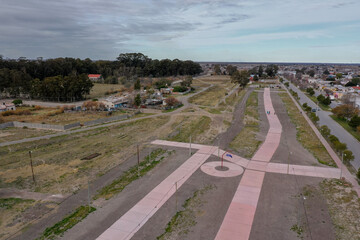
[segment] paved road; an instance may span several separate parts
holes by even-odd
[[[359,169],[360,167],[360,142],[356,139],[341,126],[329,116],[333,113],[326,111],[319,110],[317,113],[319,117],[319,125],[327,125],[331,131],[331,135],[332,134],[338,137],[340,141],[346,143],[348,148],[348,149],[352,151],[355,157],[355,158],[351,163],[355,169]],[[291,83],[289,81],[290,85],[290,88],[298,93],[298,95],[300,98],[299,102],[302,104],[306,102],[310,107],[315,108],[316,108],[316,104],[310,99],[301,91]]]

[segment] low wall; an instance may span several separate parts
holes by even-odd
[[[106,118],[98,119],[90,121],[84,122],[84,126],[90,126],[94,125],[101,124],[108,122],[121,120],[129,118],[129,116],[127,115],[118,115],[120,116],[115,116]]]
[[[9,127],[14,127],[14,123],[12,122],[5,122],[7,123],[0,124],[0,129],[3,129]]]
[[[1,124],[0,125],[0,129],[3,129],[9,127],[17,127],[21,128],[25,127],[29,128],[44,129],[53,130],[62,131],[70,129],[75,127],[79,127],[81,126],[79,122],[66,125],[57,125],[45,124],[35,123],[31,123],[19,122],[15,121],[13,122],[9,122]]]
[[[64,126],[60,125],[41,124],[39,123],[28,123],[13,121],[14,127],[18,127],[20,128],[24,127],[33,128],[43,129],[58,130],[64,130]]]

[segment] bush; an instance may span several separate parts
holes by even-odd
[[[188,90],[188,88],[184,86],[176,86],[173,88],[173,92],[184,92]]]
[[[341,152],[345,151],[347,148],[347,147],[346,143],[343,143],[338,141],[334,143],[334,148],[335,146],[336,151]]]
[[[336,144],[334,143],[339,142],[339,140],[336,136],[332,135],[331,136],[330,134],[329,139],[332,144]]]
[[[344,150],[343,155],[343,161],[347,163],[348,163],[353,160],[354,160],[355,157],[354,156],[352,151],[348,150]]]
[[[320,131],[322,135],[326,138],[328,138],[331,132],[331,130],[325,125],[324,125],[320,127]]]
[[[21,99],[16,99],[13,101],[11,102],[17,106],[22,104],[23,103]]]
[[[356,115],[352,117],[348,124],[349,124],[349,126],[353,128],[358,128],[356,127],[360,126],[360,116]]]
[[[47,116],[53,116],[58,115],[64,113],[64,107],[63,107],[59,108],[59,109],[48,113]]]
[[[30,110],[12,110],[10,111],[1,112],[3,113],[0,115],[4,116],[19,115],[31,115],[31,114]]]

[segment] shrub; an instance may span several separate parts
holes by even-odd
[[[17,106],[22,104],[23,103],[21,99],[16,99],[13,101],[11,102]]]
[[[354,160],[354,156],[352,151],[348,150],[344,150],[343,155],[343,161],[347,163],[353,160]]]
[[[185,86],[176,86],[173,88],[173,92],[184,92],[188,90],[189,89]]]
[[[168,107],[169,105],[170,107],[179,105],[180,103],[176,98],[172,97],[169,97],[165,99],[165,101]]]
[[[326,138],[328,138],[331,132],[331,131],[326,125],[322,125],[320,128],[320,131],[322,135]]]
[[[343,143],[338,141],[334,143],[334,148],[335,146],[336,151],[341,152],[345,151],[347,148],[347,147],[346,143]]]
[[[19,115],[31,115],[31,114],[30,110],[12,110],[10,111],[1,112],[3,113],[0,115],[4,116]]]
[[[334,143],[339,142],[339,140],[336,136],[332,135],[331,136],[330,134],[329,139],[332,144],[336,144]]]
[[[40,110],[44,108],[38,105],[35,105],[34,108],[34,110]]]
[[[358,128],[356,127],[360,126],[360,116],[356,115],[352,117],[348,124],[349,124],[349,126],[353,128]]]

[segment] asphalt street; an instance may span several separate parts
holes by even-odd
[[[321,110],[316,112],[319,117],[319,125],[327,125],[331,131],[331,134],[337,136],[340,141],[347,144],[347,148],[352,151],[355,158],[351,163],[356,170],[360,168],[360,142],[356,139],[341,126],[329,116],[333,113],[326,111]],[[290,87],[292,90],[297,92],[299,97],[300,97],[299,102],[302,104],[306,102],[310,107],[315,108],[316,108],[316,104],[309,98],[300,90],[295,86],[292,83],[288,82],[290,83]]]

